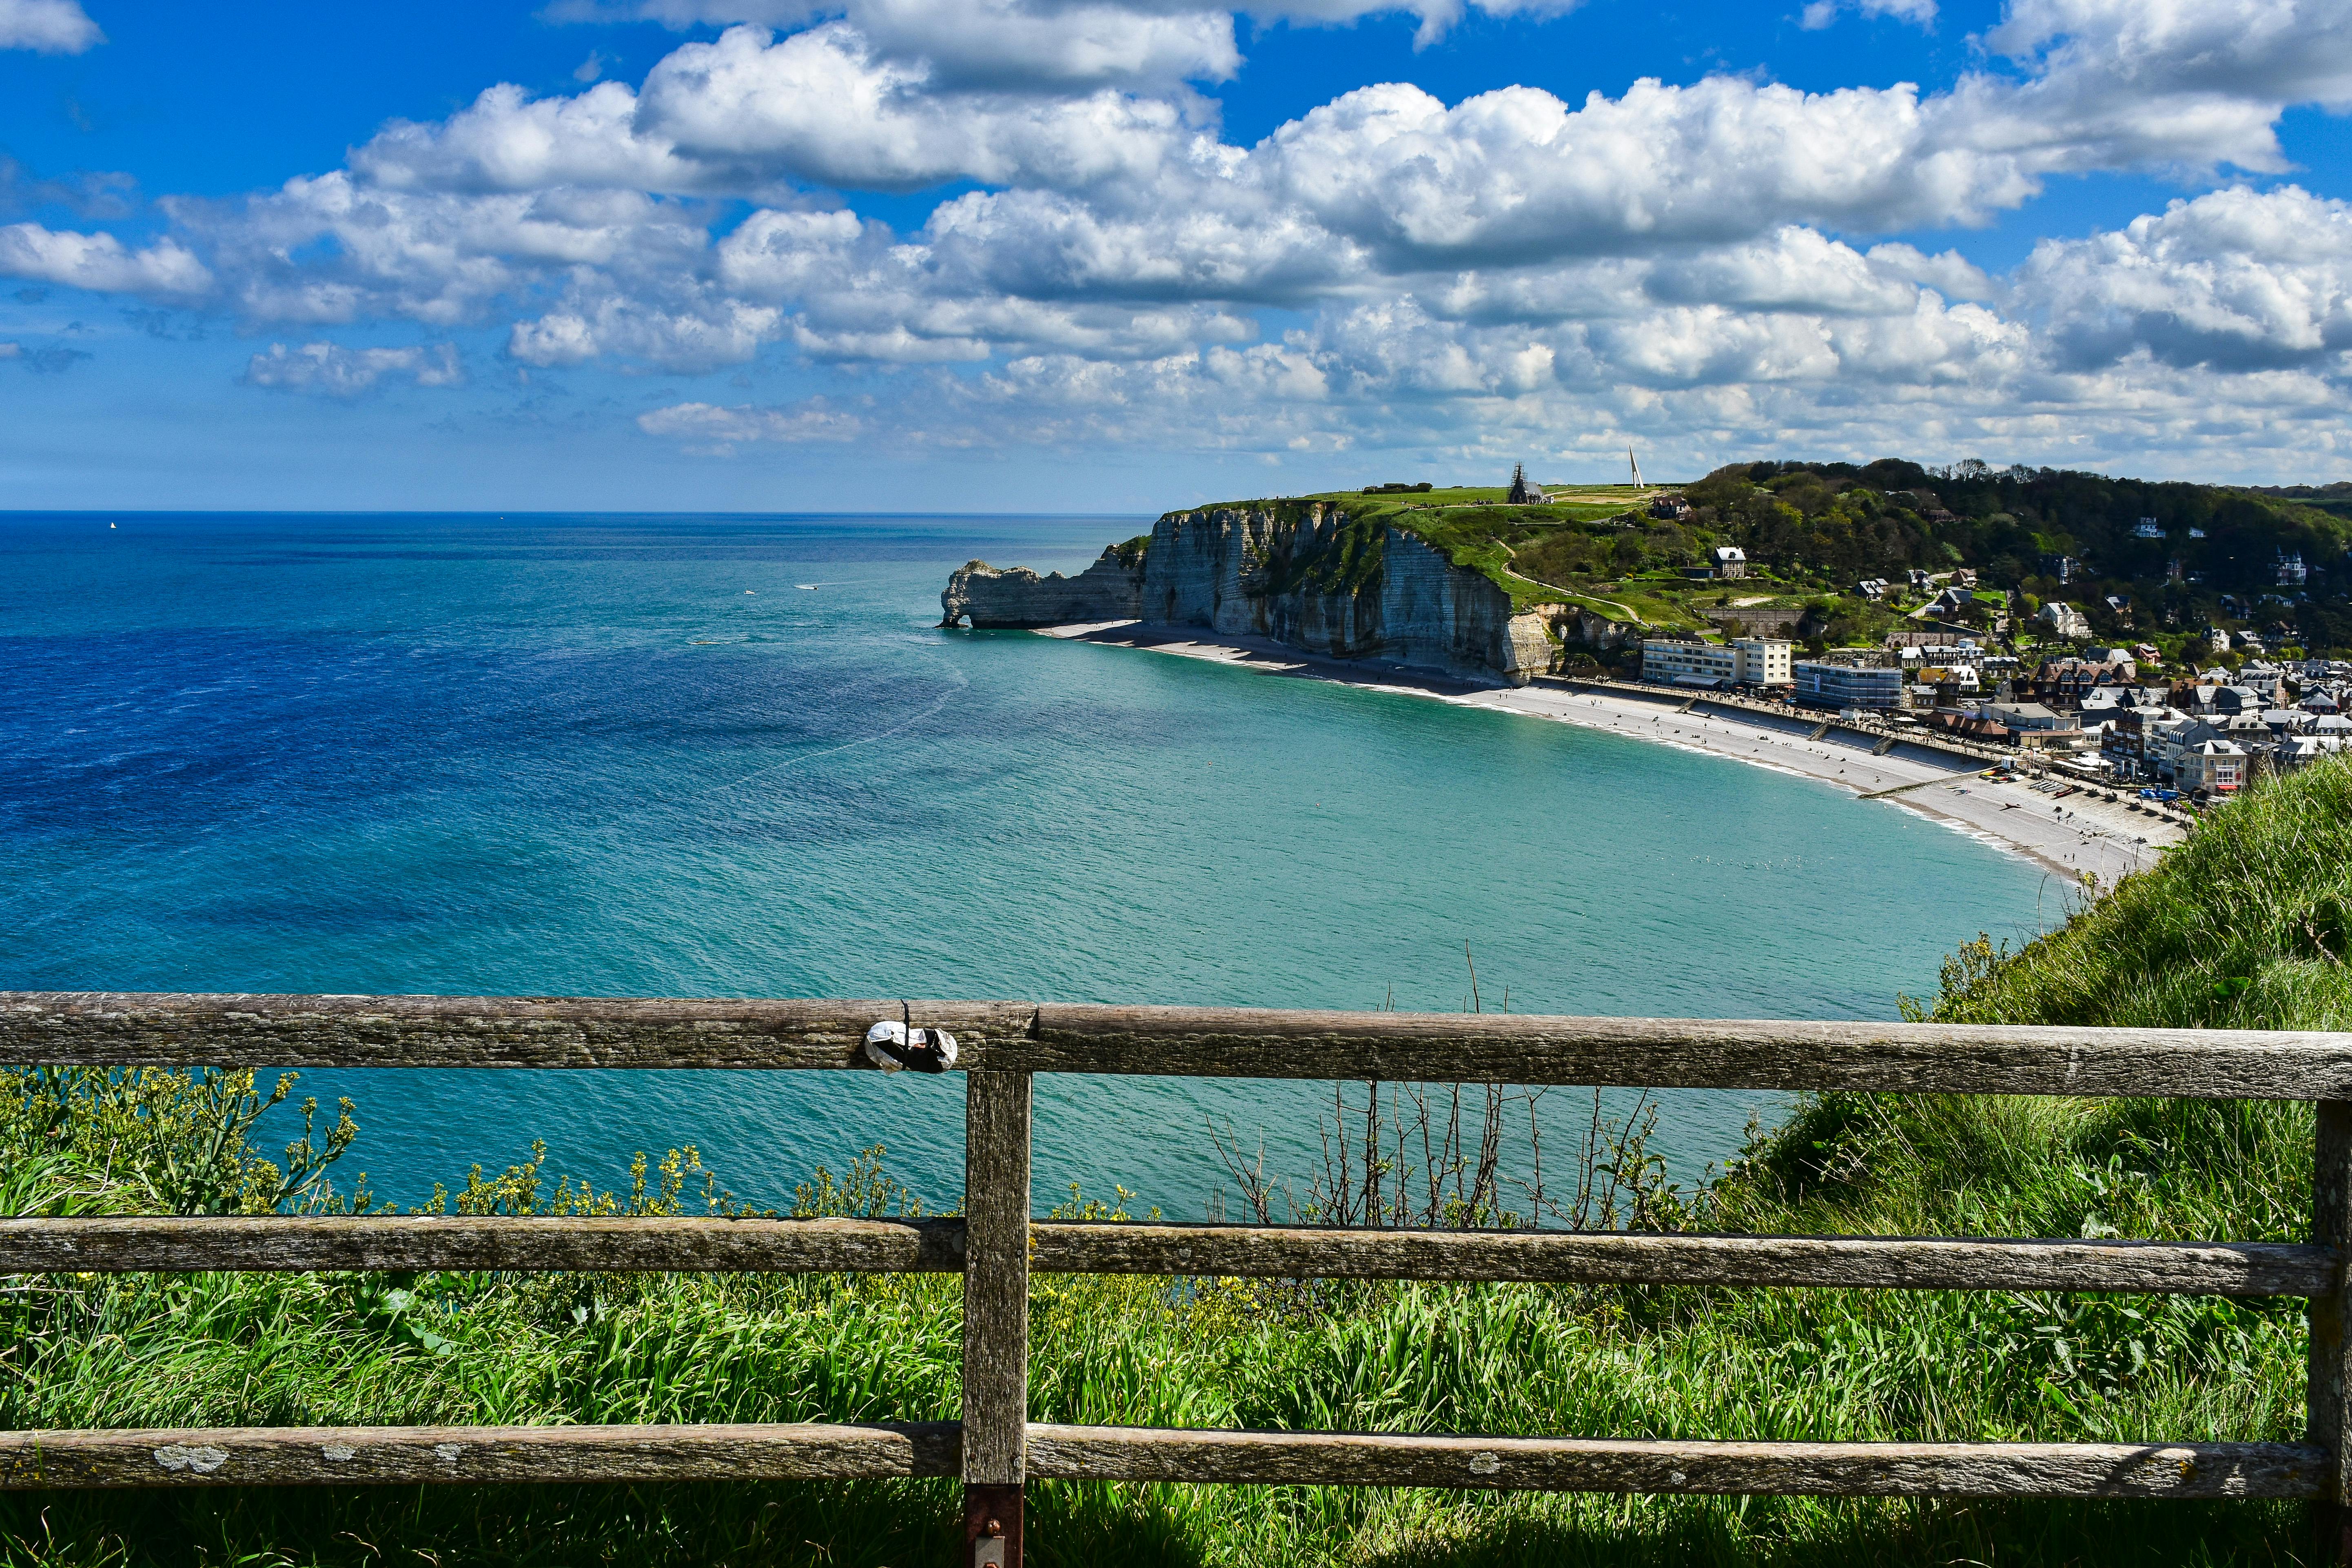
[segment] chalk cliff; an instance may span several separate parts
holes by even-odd
[[[1144,557],[1136,542],[1107,548],[1101,557],[1073,579],[1056,572],[1043,577],[1029,568],[997,569],[975,559],[955,572],[941,597],[944,627],[959,625],[968,616],[973,627],[1033,627],[1136,619],[1140,618]]]
[[[1542,616],[1514,614],[1508,593],[1481,573],[1458,567],[1411,533],[1320,502],[1222,507],[1164,515],[1135,563],[1111,551],[1075,580],[971,564],[955,574],[942,597],[945,626],[968,616],[974,626],[1024,626],[1130,618],[1153,626],[1205,627],[1220,633],[1258,635],[1314,654],[1391,663],[1519,684],[1549,667],[1553,650]]]

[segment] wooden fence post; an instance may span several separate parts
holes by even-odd
[[[1022,1559],[1026,1432],[1032,1079],[1026,1072],[974,1070],[967,1075],[966,1239],[961,1442],[965,1524],[964,1568],[1019,1568]]]
[[[2352,1101],[2318,1100],[2312,1243],[2335,1249],[2332,1291],[2309,1302],[2308,1439],[2328,1451],[2320,1494],[2313,1508],[2317,1562],[2327,1564],[2352,1563],[2352,1406],[2347,1406],[2347,1350],[2352,1350],[2352,1336],[2347,1336],[2347,1310],[2352,1310],[2352,1293],[2347,1293],[2347,1263],[2352,1263]]]

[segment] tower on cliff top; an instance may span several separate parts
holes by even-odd
[[[1637,489],[1643,488],[1643,481],[1637,460],[1635,459],[1633,448],[1629,443],[1628,453],[1632,486]]]
[[[1507,504],[1528,504],[1545,502],[1549,498],[1541,489],[1529,482],[1525,477],[1523,464],[1515,464],[1512,480],[1507,498]]]

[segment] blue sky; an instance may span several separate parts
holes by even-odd
[[[1522,458],[1545,479],[1613,479],[1631,443],[1654,475],[1757,457],[1983,458],[2271,483],[2351,478],[2352,7],[2295,0],[1822,0],[1773,6],[1593,0],[1296,0],[1247,11],[1176,0],[593,0],[388,7],[0,2],[0,505],[387,509],[1131,510],[1403,478],[1487,479]]]

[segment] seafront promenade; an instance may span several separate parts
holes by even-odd
[[[1532,682],[1573,690],[1601,691],[1667,704],[1681,710],[1738,715],[1813,733],[1866,736],[1875,748],[1882,742],[1889,752],[1900,748],[1945,757],[1971,769],[2026,761],[2012,752],[1946,735],[1915,725],[1898,725],[1870,718],[1849,718],[1725,691],[1705,690],[1596,677],[1538,676]]]

